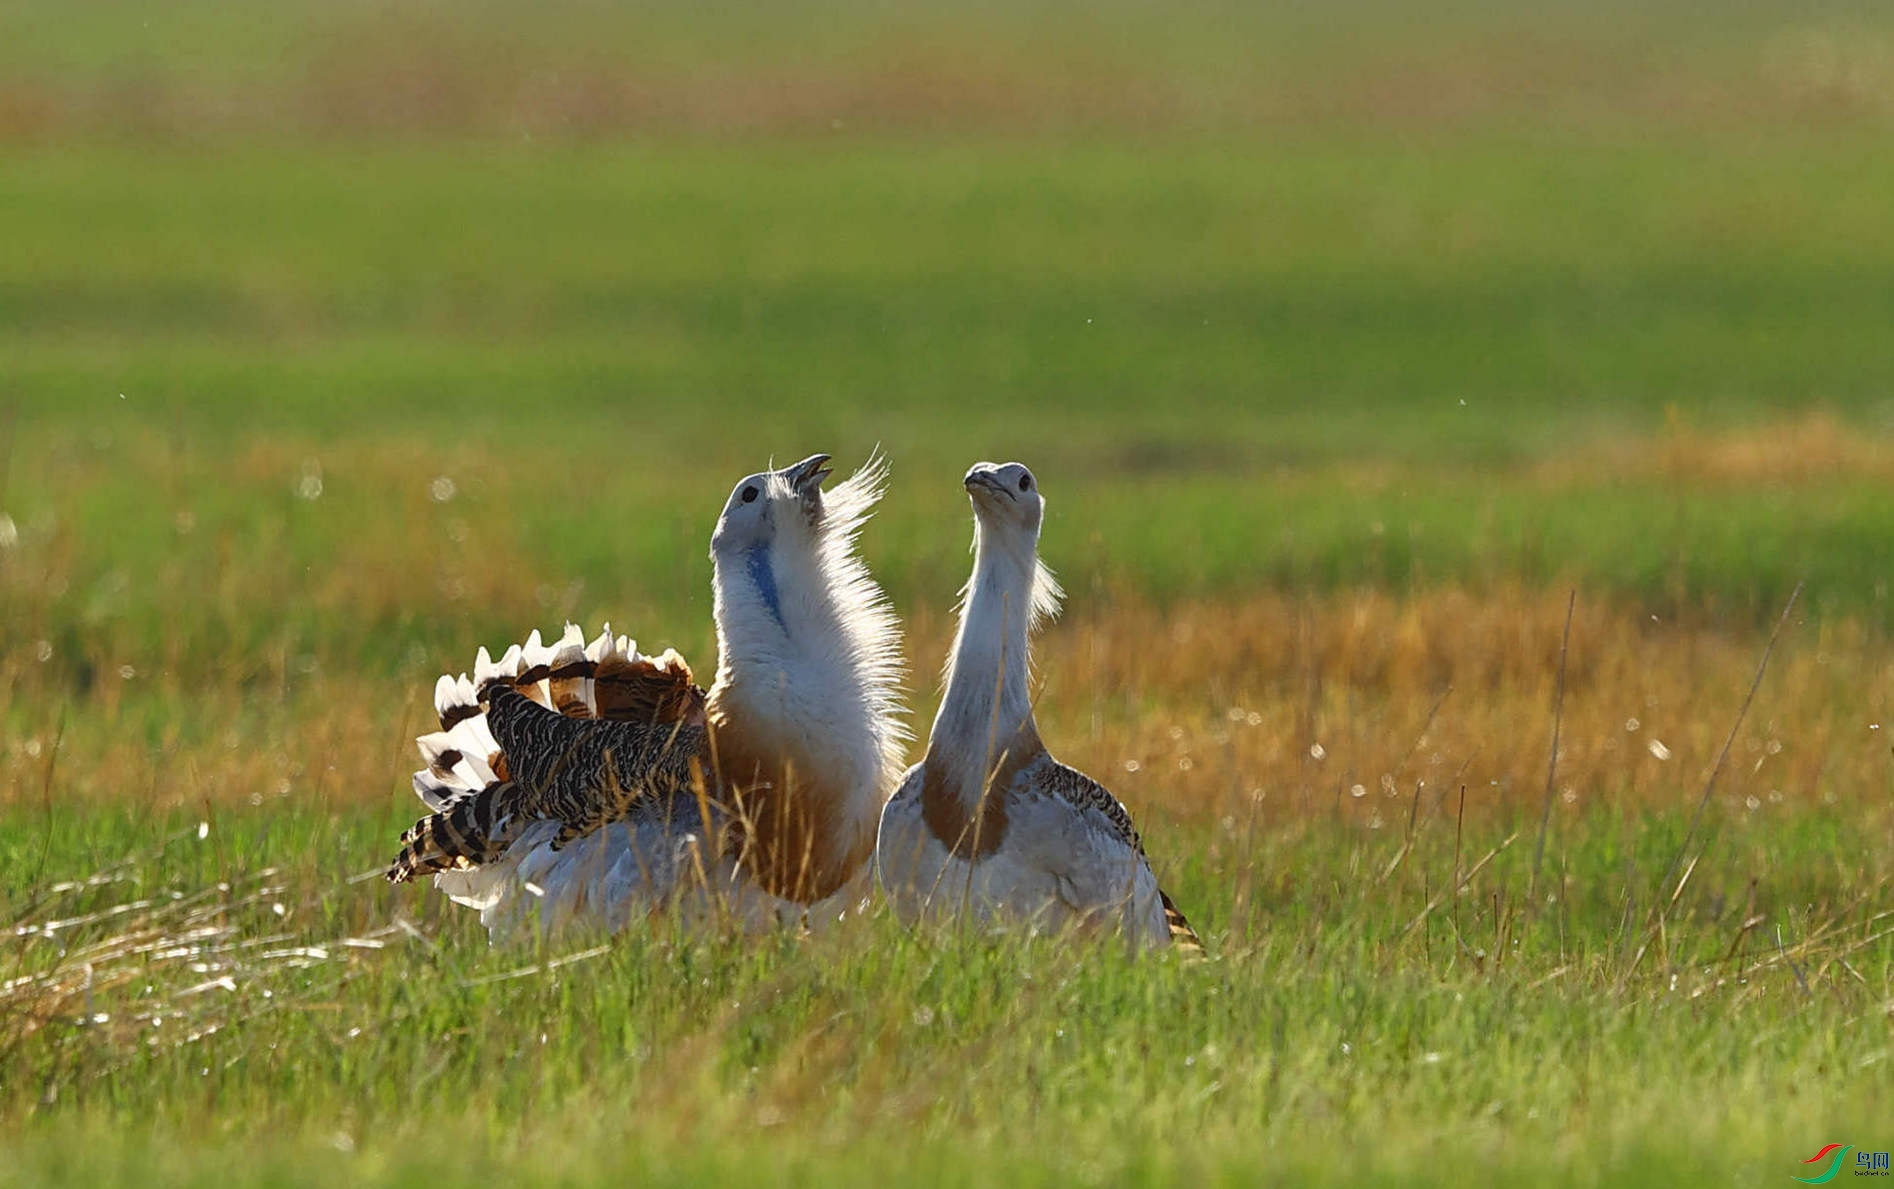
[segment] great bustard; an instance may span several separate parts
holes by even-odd
[[[974,567],[962,597],[959,628],[946,671],[943,695],[923,762],[910,769],[883,812],[877,848],[877,871],[884,891],[904,918],[965,911],[980,919],[1011,917],[1051,928],[1071,922],[1120,929],[1141,943],[1203,949],[1198,937],[1158,884],[1125,807],[1099,783],[1052,758],[1039,737],[1029,693],[1029,638],[1040,621],[1056,612],[1062,592],[1036,554],[1044,505],[1033,476],[1023,464],[978,464],[963,481],[975,511]]]
[[[827,454],[749,477],[735,485],[710,542],[719,663],[707,695],[675,651],[651,658],[608,629],[588,646],[574,625],[550,648],[534,636],[494,662],[482,648],[473,677],[441,677],[434,696],[442,730],[417,740],[427,767],[415,774],[415,789],[432,812],[403,836],[403,850],[387,872],[393,883],[431,874],[450,898],[476,908],[495,935],[533,917],[548,931],[572,922],[613,929],[693,888],[709,891],[754,919],[796,910],[842,891],[872,854],[878,812],[899,774],[904,746],[898,623],[855,549],[859,530],[881,496],[887,466],[878,458],[825,494]]]

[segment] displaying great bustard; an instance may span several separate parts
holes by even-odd
[[[828,455],[816,455],[790,467],[749,476],[736,484],[712,536],[714,615],[719,651],[716,678],[706,695],[676,652],[650,658],[608,629],[588,646],[575,626],[550,648],[535,634],[494,662],[482,648],[473,676],[441,677],[434,696],[442,730],[417,740],[425,764],[413,784],[432,812],[407,832],[387,878],[398,883],[428,874],[453,900],[477,908],[494,934],[533,917],[548,931],[574,921],[612,929],[689,891],[706,893],[756,920],[818,902],[844,889],[872,855],[878,813],[901,770],[903,743],[898,624],[855,549],[858,532],[881,495],[887,467],[877,458],[825,495]]]
[[[882,814],[876,857],[880,885],[903,919],[968,912],[980,919],[1011,917],[1049,928],[1071,923],[1119,929],[1142,943],[1203,949],[1195,933],[1158,884],[1126,809],[1106,788],[1053,758],[1040,740],[1029,695],[1029,637],[1041,620],[1056,612],[1062,592],[1036,554],[1044,505],[1032,474],[1022,464],[980,464],[968,471],[964,482],[975,512],[974,567],[961,601],[959,629],[946,671],[943,696],[923,761],[909,770]]]

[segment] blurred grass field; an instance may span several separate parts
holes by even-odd
[[[1888,948],[1894,524],[1894,19],[1872,5],[1342,6],[1278,11],[1220,4],[631,6],[0,3],[0,1102],[1,1184],[522,1182],[1244,1182],[1743,1183],[1775,1181],[1829,1141],[1884,1148],[1894,955]],[[603,620],[711,668],[707,532],[735,477],[819,449],[857,460],[879,445],[895,477],[863,548],[908,626],[916,727],[927,724],[970,529],[958,476],[977,458],[1028,461],[1050,499],[1044,549],[1071,596],[1039,647],[1047,741],[1129,802],[1164,878],[1220,958],[1196,970],[1058,943],[904,936],[875,904],[806,938],[687,938],[664,920],[611,943],[498,953],[434,896],[364,880],[418,810],[405,782],[433,675],[536,627]],[[1741,728],[1732,734],[1771,625],[1802,589]]]

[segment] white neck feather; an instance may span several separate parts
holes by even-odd
[[[1005,753],[1039,748],[1030,695],[1029,637],[1037,619],[1052,603],[1056,586],[1036,560],[1034,540],[1022,533],[995,530],[976,520],[974,568],[963,594],[959,627],[946,672],[943,695],[930,738],[926,762],[931,769],[938,764],[948,788],[970,807],[979,801],[987,776]],[[1014,762],[1024,757],[1009,753]]]
[[[900,774],[908,734],[899,717],[903,710],[899,625],[883,593],[855,551],[858,531],[880,495],[886,464],[874,460],[825,495],[825,516],[812,546],[770,548],[767,565],[778,597],[774,612],[763,599],[748,559],[713,558],[714,615],[719,647],[718,669],[707,699],[713,720],[739,725],[760,747],[793,751],[802,771],[842,772],[849,802],[840,816],[872,822]]]

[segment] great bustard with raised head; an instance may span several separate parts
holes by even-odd
[[[425,766],[413,780],[430,813],[407,832],[387,878],[396,883],[428,875],[455,901],[477,908],[495,936],[533,918],[547,932],[574,922],[612,930],[691,891],[705,892],[753,921],[793,913],[845,890],[871,857],[879,811],[899,775],[905,743],[898,622],[857,552],[857,537],[886,484],[886,461],[876,458],[825,494],[828,455],[816,455],[789,467],[748,476],[735,486],[712,535],[714,614],[719,653],[715,680],[706,694],[675,651],[651,658],[608,628],[588,646],[575,625],[553,646],[543,645],[537,632],[494,662],[482,648],[472,676],[441,677],[434,698],[442,729],[417,740]]]
[[[975,512],[974,569],[962,596],[959,627],[946,670],[943,694],[923,761],[909,770],[882,814],[876,858],[879,883],[903,919],[967,912],[978,919],[1013,918],[1048,928],[1074,923],[1122,930],[1139,943],[1203,950],[1197,935],[1159,886],[1125,807],[1099,783],[1054,759],[1040,739],[1029,692],[1029,638],[1040,622],[1056,612],[1062,592],[1037,554],[1044,504],[1034,477],[1024,465],[980,463],[967,472],[964,483]]]

